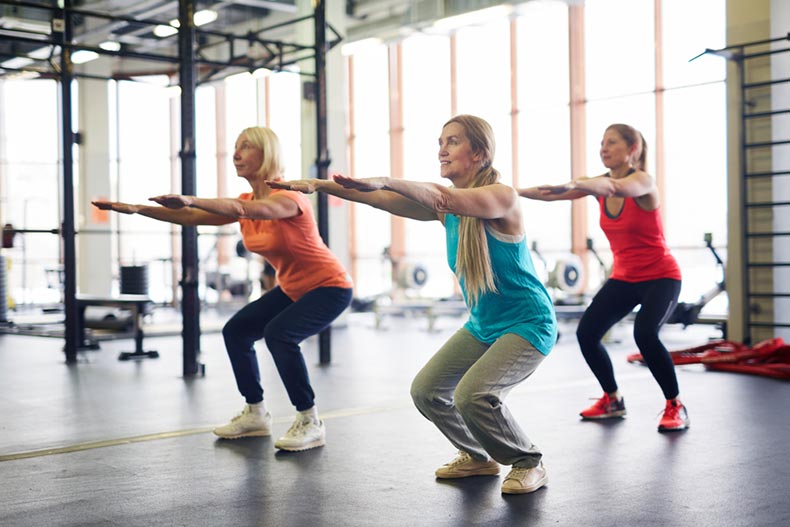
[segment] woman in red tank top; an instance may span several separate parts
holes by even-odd
[[[624,399],[619,392],[610,358],[601,341],[612,326],[629,314],[637,305],[641,306],[635,318],[634,335],[637,345],[666,399],[665,409],[658,426],[660,432],[686,430],[690,423],[686,409],[679,399],[679,391],[675,368],[668,351],[659,339],[659,330],[676,306],[681,286],[680,270],[665,241],[659,209],[659,196],[654,179],[646,171],[646,144],[640,132],[626,124],[612,124],[605,130],[600,150],[601,161],[608,170],[605,174],[591,178],[584,178],[560,185],[546,185],[518,190],[521,196],[542,201],[571,200],[594,195],[600,206],[600,225],[609,240],[614,260],[612,272],[583,314],[577,329],[577,337],[582,353],[605,393],[594,404],[580,413],[583,419],[621,418],[626,414]]]

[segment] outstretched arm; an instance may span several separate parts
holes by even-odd
[[[546,201],[573,200],[587,196],[590,194],[574,187],[574,182],[570,182],[562,185],[543,185],[535,187],[516,189],[519,196],[535,200]]]
[[[393,214],[422,221],[438,220],[439,216],[435,212],[424,207],[418,203],[394,192],[385,191],[377,192],[372,192],[377,189],[359,190],[345,187],[334,181],[321,179],[307,179],[303,180],[275,181],[266,182],[270,187],[297,191],[307,194],[315,192],[322,192],[351,201],[366,204]]]
[[[418,182],[392,178],[377,178],[355,179],[335,174],[334,179],[342,186],[363,191],[386,190],[396,193],[415,202],[428,209],[442,215],[448,213],[461,216],[475,217],[485,219],[497,219],[505,217],[514,208],[517,196],[512,188],[501,184],[495,184],[474,188],[456,188],[428,182]]]
[[[279,195],[270,195],[263,199],[245,200],[234,198],[200,198],[193,196],[171,194],[149,198],[153,201],[173,211],[194,210],[226,219],[226,224],[241,219],[283,219],[296,216],[300,213],[297,203],[285,196]]]
[[[522,189],[518,189],[518,194],[523,197],[544,201],[571,200],[590,195],[604,197],[639,197],[651,193],[655,188],[655,183],[652,177],[643,171],[637,171],[625,177],[617,179],[603,175],[591,178],[584,178],[559,185],[544,185]]]
[[[96,200],[91,202],[93,205],[101,210],[106,210],[113,211],[125,214],[137,214],[161,221],[187,226],[208,225],[225,225],[233,222],[233,218],[210,213],[197,209],[184,208],[176,210],[160,206],[156,206],[122,203],[124,202],[114,202],[103,200]]]

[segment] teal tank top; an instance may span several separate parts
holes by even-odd
[[[487,228],[486,235],[492,267],[498,293],[487,292],[479,297],[476,305],[470,308],[470,316],[464,327],[479,341],[490,344],[506,333],[515,333],[527,340],[544,355],[548,355],[557,340],[557,323],[552,301],[548,292],[537,276],[527,245],[525,236],[515,237],[502,234]],[[456,215],[446,214],[445,221],[448,264],[459,280],[465,303],[469,306],[466,288],[456,269],[459,219]]]

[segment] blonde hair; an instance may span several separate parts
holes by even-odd
[[[257,177],[265,179],[270,179],[273,177],[280,177],[284,171],[284,167],[282,163],[282,155],[280,143],[276,134],[269,127],[248,127],[241,132],[239,137],[243,136],[255,147],[262,151],[263,157],[261,165],[257,172]]]
[[[476,304],[481,295],[489,292],[498,293],[489,253],[484,219],[461,215],[459,219],[459,239],[456,260],[456,269],[459,276],[464,279],[467,296],[470,305]],[[465,136],[469,141],[473,152],[482,155],[480,169],[470,183],[469,188],[481,187],[499,182],[500,174],[492,166],[495,150],[495,141],[493,131],[489,123],[478,117],[470,115],[458,115],[449,120],[443,127],[455,122],[463,127]]]

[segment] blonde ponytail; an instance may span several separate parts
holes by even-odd
[[[456,271],[459,277],[463,279],[469,305],[475,305],[481,296],[486,293],[498,293],[489,253],[484,219],[461,215],[459,219],[459,238],[456,259]],[[475,188],[497,183],[500,179],[500,173],[491,166],[495,150],[493,130],[487,122],[479,117],[468,115],[459,115],[449,120],[445,125],[455,122],[462,126],[473,150],[482,154],[482,167],[468,187]]]
[[[468,300],[471,305],[475,305],[480,297],[486,293],[498,293],[489,253],[485,227],[485,221],[479,218],[464,216],[459,218],[459,239],[456,260],[456,269],[459,277],[463,277]],[[499,179],[499,172],[489,167],[481,171],[480,175],[476,177],[472,187],[477,187],[496,183]]]

